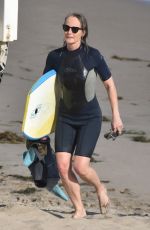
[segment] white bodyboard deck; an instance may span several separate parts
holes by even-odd
[[[56,108],[55,87],[56,73],[53,69],[40,77],[35,83],[32,87],[27,96],[24,115],[22,129],[23,133],[27,139],[39,139],[53,132],[54,131],[55,123]]]

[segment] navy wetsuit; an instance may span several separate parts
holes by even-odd
[[[72,51],[68,51],[66,47],[63,47],[50,52],[47,58],[46,65],[44,70],[44,74],[45,73],[53,68],[57,73],[57,79],[61,88],[61,96],[59,104],[59,109],[55,133],[55,152],[66,152],[73,153],[76,155],[82,156],[91,157],[95,147],[98,138],[100,133],[101,127],[102,117],[100,108],[95,94],[95,90],[96,76],[99,75],[103,82],[111,77],[111,73],[103,57],[98,50],[88,46],[88,47],[82,44],[80,48],[76,50]]]

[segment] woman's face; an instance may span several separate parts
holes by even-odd
[[[81,28],[75,33],[74,34],[71,28],[68,29],[68,31],[64,31],[64,38],[67,45],[67,47],[73,46],[74,48],[78,48],[80,46],[82,37],[83,37],[85,33],[83,29],[82,31],[80,20],[79,22],[78,18],[74,17],[75,16],[70,16],[70,18],[69,16],[65,22],[65,26],[66,25],[70,27],[76,27]]]

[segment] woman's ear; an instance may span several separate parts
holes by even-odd
[[[84,29],[82,32],[82,39],[84,37],[86,32],[85,31]]]
[[[82,32],[82,34],[81,39],[84,40],[84,37],[86,33],[84,29]]]

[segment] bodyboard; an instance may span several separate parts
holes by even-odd
[[[27,96],[26,101],[24,115],[22,129],[23,134],[24,134],[27,139],[39,139],[53,132],[54,132],[55,125],[56,111],[56,95],[55,90],[56,78],[56,74],[55,70],[51,70],[40,77],[34,84],[31,88]]]

